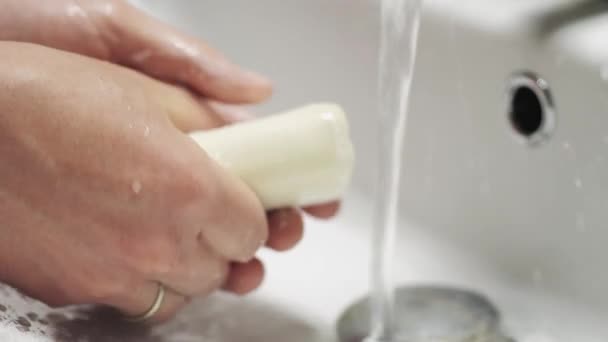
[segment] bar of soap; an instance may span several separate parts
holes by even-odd
[[[214,159],[224,167],[238,176],[257,194],[265,209],[272,209],[293,206],[303,206],[322,203],[340,198],[344,193],[350,181],[354,162],[354,154],[347,119],[342,109],[338,105],[322,103],[310,105],[274,115],[212,130],[191,133],[191,137]]]

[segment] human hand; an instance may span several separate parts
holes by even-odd
[[[167,25],[147,15],[124,0],[3,0],[0,15],[0,40],[18,41],[34,43],[76,53],[130,67],[144,73],[170,83],[177,83],[192,89],[200,95],[209,99],[230,103],[254,103],[265,99],[271,94],[271,85],[268,80],[252,72],[246,71],[231,63],[219,53],[199,40],[181,33]]]
[[[270,82],[262,76],[242,69],[231,63],[218,52],[196,38],[186,35],[147,15],[124,0],[52,0],[41,2],[37,0],[5,0],[0,15],[0,40],[31,42],[104,60],[129,67],[162,80],[180,84],[191,89],[199,96],[205,98],[203,111],[208,115],[190,116],[185,113],[174,113],[176,126],[185,131],[212,128],[231,123],[249,115],[236,107],[222,105],[256,103],[267,99],[272,91]],[[335,202],[305,209],[309,213],[320,218],[329,218],[337,212],[339,204]],[[280,240],[275,243],[285,249],[290,245]],[[301,229],[294,229],[294,235],[301,235]],[[302,221],[293,217],[288,221]]]
[[[125,68],[72,54],[28,44],[1,42],[0,47],[0,113],[0,216],[0,279],[49,304],[57,306],[86,303],[98,303],[115,307],[128,314],[138,314],[145,311],[156,295],[158,282],[168,289],[161,311],[154,319],[162,320],[171,316],[193,296],[206,294],[221,286],[239,293],[246,292],[255,287],[261,278],[261,264],[254,257],[256,250],[268,240],[268,229],[264,211],[256,197],[247,186],[217,165],[186,135],[177,128],[172,120],[186,116],[212,118],[215,114],[205,114],[200,102],[186,91],[154,80]]]
[[[125,2],[118,0],[83,0],[79,1],[55,0],[42,3],[32,0],[6,0],[0,16],[0,39],[23,41],[36,43],[82,54],[127,66],[161,80],[182,85],[190,89],[196,95],[148,80],[141,83],[151,85],[142,97],[155,100],[148,105],[158,104],[158,98],[163,99],[163,114],[169,115],[173,126],[185,131],[213,128],[232,122],[235,118],[234,109],[221,103],[254,103],[269,97],[271,90],[270,83],[263,78],[234,66],[216,52],[194,38],[183,35],[167,26],[145,15]],[[294,246],[301,238],[303,231],[302,219],[298,209],[283,209],[266,214],[270,233],[266,242],[266,246],[279,250],[285,250]],[[261,282],[263,275],[262,265],[256,258],[244,263],[231,261],[223,285],[225,289],[238,293],[247,293]],[[333,216],[338,208],[337,202],[304,209],[315,216],[325,218]],[[133,111],[122,108],[112,114],[119,116],[131,116]],[[171,309],[180,306],[170,304],[166,314],[161,312],[160,319],[171,316]],[[148,306],[152,299],[147,298]],[[136,189],[138,183],[132,183]],[[68,69],[63,72],[74,72]]]

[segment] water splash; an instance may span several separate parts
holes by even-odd
[[[130,56],[132,61],[139,64],[144,62],[153,56],[153,51],[149,49],[144,49],[135,53]]]

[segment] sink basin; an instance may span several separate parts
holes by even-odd
[[[599,1],[548,0],[526,1],[500,0],[426,0],[407,136],[400,212],[402,217],[395,258],[396,278],[400,284],[438,284],[468,288],[485,294],[501,312],[504,330],[518,342],[605,342],[608,338],[608,271],[602,261],[606,259],[608,208],[608,66],[608,6]],[[295,250],[280,254],[264,250],[261,256],[267,267],[267,280],[257,293],[244,299],[220,295],[194,303],[173,322],[149,331],[121,330],[117,325],[84,319],[71,311],[51,325],[36,324],[26,332],[18,322],[0,326],[0,339],[10,332],[26,341],[56,341],[62,332],[83,341],[335,341],[335,322],[344,308],[368,291],[368,265],[371,232],[370,215],[376,145],[376,78],[379,11],[377,0],[249,1],[194,1],[132,0],[153,14],[203,39],[239,63],[265,73],[275,80],[276,94],[272,101],[255,109],[262,114],[327,99],[342,104],[349,113],[358,160],[353,183],[340,216],[329,223],[308,218],[305,239]],[[527,144],[512,123],[512,100],[506,91],[513,73],[528,71],[542,78],[550,90],[556,124],[548,129],[541,144]],[[39,312],[47,309],[6,290],[13,317],[24,316],[34,305]]]

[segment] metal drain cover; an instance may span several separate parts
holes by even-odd
[[[510,342],[500,334],[500,324],[499,313],[491,303],[484,297],[476,293],[464,290],[444,287],[422,287],[405,287],[397,289],[395,295],[395,307],[398,338],[396,342]],[[370,332],[370,303],[369,298],[364,298],[349,307],[339,320],[337,326],[340,342],[362,342]]]

